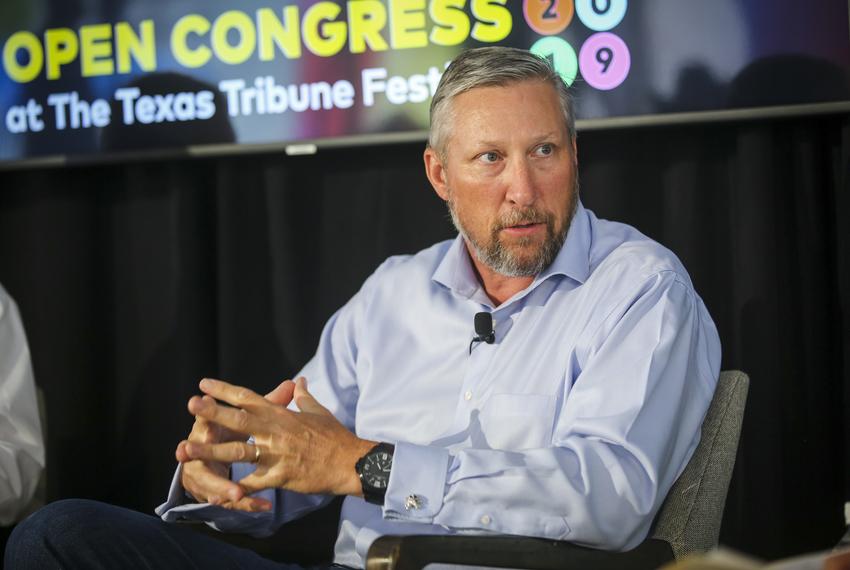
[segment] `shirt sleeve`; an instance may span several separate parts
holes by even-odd
[[[441,525],[451,530],[537,536],[610,549],[630,549],[645,538],[655,514],[698,443],[701,425],[719,376],[720,352],[718,334],[698,295],[672,271],[651,276],[633,295],[616,305],[600,325],[577,345],[572,364],[578,371],[567,385],[552,432],[551,447],[518,451],[494,449],[464,449],[452,451],[407,443],[398,443],[384,508],[384,518]]]
[[[0,286],[0,526],[10,525],[23,515],[33,497],[45,464],[45,453],[29,351],[17,307],[12,300]]]

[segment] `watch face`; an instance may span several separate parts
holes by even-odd
[[[393,458],[392,454],[386,451],[379,451],[366,457],[362,470],[364,483],[372,487],[378,489],[386,489],[388,482]]]

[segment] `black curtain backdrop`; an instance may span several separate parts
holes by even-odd
[[[442,205],[425,180],[421,159],[422,143],[334,150],[303,158],[271,154],[203,159],[177,159],[55,169],[0,171],[0,280],[18,301],[29,337],[36,377],[48,400],[48,498],[90,497],[149,512],[163,499],[175,465],[172,451],[192,425],[185,406],[203,376],[221,377],[263,391],[295,373],[312,354],[324,321],[355,292],[366,276],[388,255],[413,252],[454,234]],[[738,463],[727,503],[722,543],[770,559],[832,546],[843,532],[843,503],[850,499],[850,193],[850,119],[845,116],[588,132],[578,135],[583,202],[600,216],[627,222],[671,248],[682,258],[718,326],[723,344],[723,368],[748,371],[752,381]]]

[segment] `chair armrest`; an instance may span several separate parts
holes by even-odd
[[[597,570],[654,570],[674,559],[672,548],[664,540],[648,539],[632,550],[625,552],[611,552],[582,547],[568,542],[516,536],[482,536],[454,535],[448,536],[415,535],[411,536],[381,536],[371,546],[367,554],[366,570],[409,570],[420,569],[431,563],[439,563],[510,568],[526,568],[538,570],[590,569]]]

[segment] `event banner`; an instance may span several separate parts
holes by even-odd
[[[847,1],[778,0],[300,0],[5,0],[0,6],[2,69],[0,76],[0,166],[37,158],[61,156],[74,160],[90,160],[127,151],[177,149],[202,145],[270,145],[377,142],[425,136],[430,99],[449,61],[464,49],[492,45],[508,45],[528,49],[548,59],[575,93],[579,120],[841,101],[849,101],[850,42]]]

